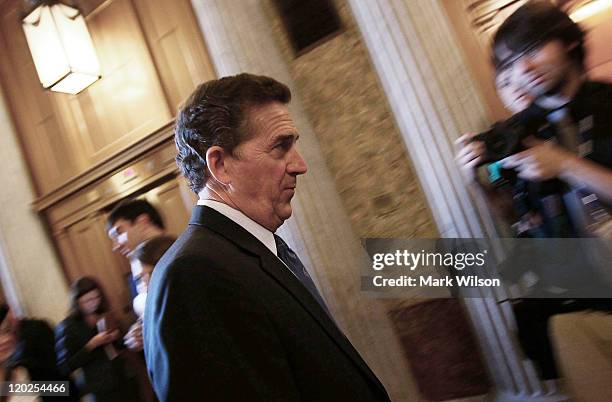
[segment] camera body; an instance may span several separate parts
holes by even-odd
[[[485,145],[485,150],[483,163],[490,163],[498,161],[525,149],[522,141],[526,138],[532,135],[542,139],[550,139],[553,135],[551,130],[545,130],[548,123],[544,116],[534,113],[528,108],[527,110],[519,113],[504,121],[495,123],[488,131],[478,134],[471,139],[471,141],[482,141]]]

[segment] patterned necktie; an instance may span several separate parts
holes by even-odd
[[[281,238],[275,234],[274,237],[277,249],[277,255],[287,266],[291,271],[306,288],[326,312],[330,318],[332,317],[324,301],[307,271],[299,258]]]

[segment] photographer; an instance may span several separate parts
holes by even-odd
[[[584,31],[558,8],[545,1],[531,1],[519,8],[504,22],[494,36],[492,49],[498,91],[507,108],[516,115],[512,118],[537,122],[535,129],[522,139],[522,148],[496,162],[506,186],[510,186],[515,215],[518,220],[513,226],[515,236],[552,238],[569,237],[610,237],[612,222],[610,211],[612,200],[612,84],[587,80],[585,72]],[[548,319],[556,314],[589,309],[610,310],[611,301],[591,299],[575,300],[551,299],[543,300],[527,299],[515,306],[521,344],[527,355],[537,363],[544,379],[557,377],[548,333]],[[472,181],[476,167],[490,161],[487,157],[488,149],[484,142],[474,140],[475,134],[465,134],[457,142],[459,149],[456,159]]]
[[[516,212],[529,213],[532,223],[528,235],[519,230],[515,234],[530,237],[571,237],[587,235],[604,228],[609,221],[609,214],[604,213],[612,201],[612,84],[587,81],[584,70],[584,33],[565,13],[545,2],[530,2],[519,9],[505,21],[494,37],[493,59],[498,77],[503,76],[507,87],[500,88],[500,79],[496,81],[499,93],[506,106],[514,113],[520,112],[528,99],[534,101],[522,114],[544,117],[549,130],[554,131],[554,139],[546,141],[531,136],[522,142],[528,148],[500,161],[501,167],[515,170],[517,178],[514,184],[523,188],[529,201],[529,211],[522,211],[521,204]],[[459,139],[458,161],[471,178],[475,167],[484,161],[485,147],[482,141],[469,142],[475,134],[466,134]],[[599,217],[595,221],[582,210],[576,201],[589,198],[596,205],[590,205],[590,214]],[[557,191],[550,191],[551,185],[541,194],[543,186],[529,184],[558,181]]]

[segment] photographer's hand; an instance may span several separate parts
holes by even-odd
[[[518,169],[520,177],[530,180],[543,180],[556,177],[574,186],[586,187],[606,202],[612,204],[612,170],[588,159],[581,158],[576,155],[549,141],[544,142],[531,137],[529,140],[524,141],[525,145],[530,146],[527,150],[504,159],[503,163],[504,167]]]
[[[475,133],[465,133],[455,141],[458,151],[455,158],[465,178],[473,182],[475,178],[475,170],[482,161],[485,150],[484,142],[480,141],[471,141],[472,138],[478,134]]]
[[[559,177],[565,170],[570,161],[579,157],[550,141],[545,141],[539,140],[533,137],[530,137],[522,142],[530,148],[519,153],[510,156],[502,160],[503,167],[509,169],[514,169],[518,172],[518,176],[524,179],[534,181],[539,181],[551,179]]]

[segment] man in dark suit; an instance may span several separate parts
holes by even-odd
[[[177,117],[175,133],[180,168],[199,198],[188,227],[157,265],[149,287],[144,326],[145,352],[149,373],[160,401],[255,401],[268,402],[315,401],[390,401],[385,389],[335,323],[315,285],[297,256],[274,232],[292,213],[290,202],[296,189],[297,177],[306,172],[307,166],[295,146],[299,136],[286,106],[291,96],[287,86],[267,77],[243,74],[207,82],[199,86],[183,106]]]

